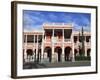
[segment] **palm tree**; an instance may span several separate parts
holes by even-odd
[[[81,57],[82,52],[81,54],[81,48],[82,48],[80,43],[79,44],[79,54]],[[80,41],[81,43],[81,38],[80,33],[79,31],[79,43]]]
[[[85,40],[83,27],[82,28],[82,54],[84,57],[85,51],[84,40]]]

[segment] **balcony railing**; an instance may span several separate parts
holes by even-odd
[[[37,45],[37,43],[24,43],[24,47],[26,45],[31,45],[32,46]],[[43,44],[38,43],[38,45],[42,45]]]
[[[82,46],[82,42],[77,42],[73,44],[78,47],[78,46]],[[91,42],[84,42],[84,46],[91,46]]]
[[[61,26],[66,25],[64,26],[69,25],[71,26],[72,24],[71,23],[67,24],[69,23],[45,23],[42,25],[46,26],[51,25],[49,26],[53,25],[56,26],[63,25]]]
[[[88,46],[91,46],[91,42],[86,42],[87,47]]]
[[[48,42],[55,42],[53,43],[58,42],[63,42],[63,39],[47,39],[43,41]],[[71,42],[71,39],[64,39],[64,42]]]
[[[63,41],[67,42],[71,42],[71,39],[66,39]]]

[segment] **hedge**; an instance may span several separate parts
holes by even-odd
[[[83,60],[90,61],[91,59],[91,57],[81,56],[76,56],[75,59],[77,61],[85,61]]]

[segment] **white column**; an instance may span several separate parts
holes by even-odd
[[[52,62],[54,62],[54,30],[53,28],[52,39]]]
[[[33,61],[35,61],[35,52],[34,52],[35,50],[35,36],[34,34],[34,38],[33,42],[34,40],[33,45],[33,54],[34,54],[33,57]]]
[[[27,33],[25,39],[25,43],[24,54],[24,59],[26,63],[27,61],[27,52],[26,54],[27,47],[26,49],[27,45]]]
[[[46,32],[45,34],[45,42],[46,40]]]
[[[77,34],[77,48],[80,48],[79,47],[79,36]],[[79,49],[78,49],[77,56],[79,56]]]
[[[64,29],[62,29],[63,35],[63,43],[64,41]]]
[[[62,35],[63,33],[62,37],[63,35],[62,46],[62,62],[66,61],[65,60],[64,55],[64,39],[65,41],[64,36],[64,29],[62,29]]]
[[[35,34],[34,37],[34,45],[33,43],[34,46],[34,50],[35,48]]]
[[[36,41],[36,35],[34,35],[34,52],[35,50],[34,55],[34,59],[36,62],[36,54],[37,56],[36,51],[37,46]]]
[[[44,32],[43,30],[42,41],[41,52],[41,61],[43,61],[43,57],[44,51]]]
[[[87,47],[86,36],[83,38],[85,38],[84,41],[85,51],[85,55],[87,58]]]
[[[36,48],[36,60],[37,60],[38,48],[38,36],[37,34],[37,37],[36,41],[37,39]]]
[[[72,62],[76,61],[75,60],[74,51],[74,42],[73,35],[73,31],[71,36],[72,44]]]

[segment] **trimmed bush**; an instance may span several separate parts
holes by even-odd
[[[91,59],[91,57],[80,56],[76,56],[75,59],[77,61],[90,61]]]

